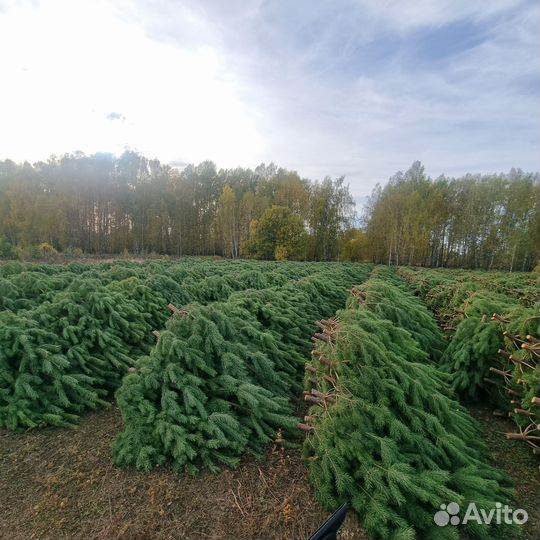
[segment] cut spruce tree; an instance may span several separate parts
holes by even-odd
[[[347,297],[347,288],[367,277],[370,269],[366,266],[357,269],[353,272],[337,269],[333,272],[323,273],[290,282],[281,287],[277,287],[260,290],[253,290],[236,293],[231,296],[230,301],[246,309],[269,331],[282,343],[287,346],[287,351],[298,359],[294,362],[301,366],[304,360],[298,354],[305,355],[309,350],[309,340],[305,338],[311,333],[315,321],[334,312],[345,304]]]
[[[538,324],[535,311],[500,295],[495,294],[490,298],[486,291],[473,294],[470,299],[461,304],[460,310],[464,318],[457,323],[449,345],[446,349],[441,360],[441,369],[452,375],[452,387],[462,401],[473,401],[479,399],[492,389],[486,382],[491,367],[495,365],[499,357],[497,352],[503,345],[503,332],[492,315],[495,311],[504,315],[497,315],[500,321],[513,320],[512,328],[523,335],[533,332],[534,326]],[[490,398],[496,402],[498,397],[493,393]]]
[[[105,392],[96,389],[96,380],[80,366],[78,370],[63,352],[61,343],[56,334],[43,328],[34,320],[7,312],[1,312],[0,317],[0,426],[13,430],[34,428],[45,425],[72,427],[77,421],[81,411],[106,405],[102,398]]]
[[[151,330],[167,318],[165,300],[157,301],[155,295],[136,278],[104,285],[97,280],[81,278],[73,281],[67,288],[33,310],[15,313],[6,311],[0,313],[0,424],[10,429],[24,429],[53,425],[66,427],[74,425],[85,410],[105,405],[103,398],[116,390],[125,374],[139,356],[149,351],[152,343]]]
[[[436,526],[433,516],[444,503],[455,502],[463,508],[470,502],[489,511],[498,503],[509,502],[513,492],[506,477],[488,464],[477,426],[465,409],[452,399],[448,378],[427,361],[427,355],[408,331],[364,307],[339,311],[336,320],[321,321],[322,331],[315,335],[312,361],[307,367],[305,400],[312,405],[299,427],[308,434],[304,446],[311,480],[322,504],[330,510],[349,500],[360,517],[361,523],[371,537],[386,539],[436,539],[457,538],[461,532],[468,537],[490,538],[497,535],[510,538],[516,531],[509,527],[498,528],[470,522],[461,528]]]
[[[313,330],[315,317],[334,312],[336,307],[345,302],[346,296],[344,285],[367,275],[370,267],[352,266],[345,269],[305,278],[277,287],[234,294],[226,301],[206,305],[192,304],[181,307],[170,306],[173,315],[151,353],[137,363],[137,372],[127,376],[116,396],[125,421],[125,430],[115,440],[113,452],[116,463],[146,470],[169,462],[175,469],[195,472],[202,467],[215,470],[223,466],[235,466],[244,453],[259,455],[281,432],[286,441],[297,436],[290,400],[300,391],[305,354],[309,347],[306,337]]]
[[[155,343],[152,331],[161,329],[168,318],[167,303],[182,305],[196,301],[210,304],[217,299],[225,301],[235,294],[245,300],[249,295],[258,312],[255,318],[274,339],[275,347],[265,352],[286,376],[289,395],[300,389],[302,356],[305,352],[305,338],[300,340],[299,331],[310,332],[312,321],[344,304],[346,286],[366,276],[370,265],[315,263],[262,263],[250,261],[225,262],[188,260],[180,264],[162,261],[145,263],[123,262],[91,264],[72,263],[64,266],[10,263],[0,266],[0,311],[3,323],[0,334],[0,425],[16,430],[52,425],[65,426],[74,424],[85,410],[98,406],[117,389],[128,370],[143,355],[148,354]],[[243,299],[235,304],[241,309]],[[277,303],[272,309],[272,296]],[[247,289],[246,296],[238,293]]]
[[[538,309],[535,316],[531,310],[523,309],[521,313],[513,312],[514,320],[507,319],[497,314],[493,314],[492,320],[497,323],[504,340],[503,344],[498,351],[498,360],[490,369],[489,377],[484,380],[499,391],[499,408],[504,412],[496,411],[498,415],[502,414],[510,416],[516,424],[516,431],[506,433],[506,439],[521,441],[529,445],[533,453],[540,457],[540,330],[538,323]],[[519,330],[531,330],[531,333],[519,334]],[[535,326],[533,331],[530,326]]]
[[[376,277],[368,280],[361,285],[353,288],[348,301],[348,307],[353,308],[361,306],[409,331],[418,344],[434,361],[438,361],[443,353],[446,343],[436,321],[420,299],[408,291],[392,282],[393,273],[386,272],[384,279]]]
[[[168,462],[177,470],[195,473],[202,466],[214,471],[223,466],[235,467],[244,453],[260,454],[265,446],[275,439],[279,430],[290,431],[296,424],[288,398],[290,392],[286,374],[290,367],[287,361],[281,363],[279,345],[271,334],[266,332],[249,312],[231,303],[218,303],[207,306],[190,305],[177,312],[160,335],[157,345],[148,356],[138,361],[136,373],[128,374],[116,396],[125,421],[125,430],[119,434],[113,445],[114,460],[120,465],[132,465],[145,471]]]
[[[460,271],[444,272],[433,270],[400,268],[396,273],[412,286],[435,312],[443,328],[449,332],[450,342],[440,360],[440,368],[451,375],[451,384],[459,399],[465,402],[487,399],[498,406],[502,406],[501,391],[497,392],[489,377],[491,368],[496,368],[499,359],[498,351],[503,345],[503,332],[496,322],[506,321],[511,327],[511,332],[520,335],[536,334],[538,326],[538,308],[533,307],[537,286],[533,277],[527,274],[515,276],[485,273],[473,273]],[[498,313],[496,320],[491,316]]]
[[[497,357],[497,352],[502,345],[503,337],[498,327],[487,316],[479,317],[474,316],[461,321],[458,325],[455,333],[442,358],[441,367],[445,372],[451,374],[452,379],[451,386],[462,401],[473,401],[479,397],[480,393],[486,386],[485,380]]]

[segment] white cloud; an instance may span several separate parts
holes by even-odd
[[[438,27],[466,19],[480,20],[488,18],[524,3],[523,0],[403,0],[396,1],[391,0],[358,0],[357,2],[363,9],[366,16],[373,20],[374,25],[388,27],[395,31],[400,30],[406,32],[416,30],[423,27]]]
[[[529,87],[538,83],[538,3],[527,0],[403,0],[395,3],[378,0],[345,0],[335,3],[196,0],[53,1],[12,4],[0,11],[0,59],[6,84],[0,87],[0,158],[34,159],[77,149],[120,151],[127,145],[164,161],[195,162],[212,158],[220,167],[251,166],[272,160],[313,178],[346,174],[356,195],[365,196],[373,185],[421,158],[430,174],[499,171],[515,166],[540,169],[538,135],[539,94]],[[437,57],[437,32],[464,22],[483,30],[478,39]],[[106,120],[112,110],[124,115],[125,121]],[[422,33],[431,32],[427,41],[415,43]],[[434,50],[425,59],[422,47]]]
[[[247,158],[251,161],[261,152],[262,142],[248,108],[238,97],[234,82],[224,70],[218,51],[207,47],[185,50],[149,39],[139,27],[122,22],[108,1],[46,1],[37,8],[30,4],[9,7],[0,18],[0,49],[4,83],[0,88],[0,148],[5,157],[20,159],[46,158],[51,152],[61,153],[77,149],[89,152],[100,150],[120,151],[127,145],[165,160],[186,156],[193,161],[212,158],[229,167]],[[120,110],[127,120],[123,124],[105,121],[111,110]]]

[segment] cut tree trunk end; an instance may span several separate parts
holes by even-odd
[[[304,400],[311,403],[317,404],[321,405],[320,404],[324,403],[324,399],[310,395],[304,395]]]

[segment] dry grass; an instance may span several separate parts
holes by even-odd
[[[505,439],[505,433],[517,430],[516,425],[508,419],[493,416],[492,409],[484,407],[475,407],[470,409],[471,414],[479,423],[482,429],[482,435],[488,446],[493,465],[505,471],[515,481],[516,500],[512,508],[522,508],[526,510],[529,517],[528,522],[523,526],[524,538],[531,539],[540,539],[540,487],[539,462],[532,453],[530,447],[521,441],[509,441]]]
[[[111,464],[110,443],[123,425],[118,409],[114,408],[89,415],[75,431],[48,429],[23,435],[0,431],[0,476],[2,483],[0,494],[0,538],[21,539],[37,538],[134,539],[154,539],[307,538],[328,515],[315,500],[299,450],[270,454],[263,463],[248,459],[236,470],[215,474],[204,473],[196,477],[175,474],[171,470],[157,469],[150,473],[121,469]],[[364,535],[349,516],[343,538],[360,538]]]
[[[307,538],[328,515],[315,500],[299,450],[290,450],[283,453],[269,454],[263,463],[248,459],[235,471],[226,470],[216,475],[204,473],[196,477],[180,475],[161,468],[149,473],[121,469],[111,464],[110,443],[123,425],[119,411],[113,406],[110,410],[89,414],[76,431],[48,429],[22,434],[0,431],[0,538],[17,540],[38,538],[71,539],[194,539],[265,538],[296,539]],[[531,516],[524,532],[527,538],[538,538],[540,488],[537,463],[524,444],[504,441],[503,433],[513,428],[507,420],[493,417],[489,409],[472,409],[482,427],[495,464],[507,471],[517,482],[518,499],[515,506],[525,508]],[[351,514],[340,536],[345,539],[366,538]]]

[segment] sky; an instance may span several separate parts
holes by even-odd
[[[128,148],[179,167],[208,159],[225,168],[273,162],[314,180],[345,175],[356,198],[366,197],[377,182],[384,182],[398,170],[406,170],[415,159],[423,162],[429,175],[502,172],[518,166],[527,171],[540,171],[540,137],[539,2],[535,0],[45,0],[0,0],[0,158],[32,162],[75,151],[120,153]]]

